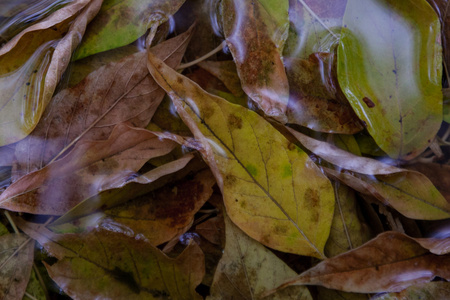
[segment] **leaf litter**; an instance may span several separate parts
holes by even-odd
[[[448,176],[450,126],[439,116],[448,84],[448,1],[402,0],[283,1],[265,0],[251,1],[79,0],[42,3],[42,17],[32,13],[39,7],[24,1],[0,8],[0,26],[14,19],[22,22],[0,28],[0,87],[2,94],[0,141],[2,187],[0,205],[6,218],[0,217],[0,225],[6,225],[2,239],[1,293],[4,299],[44,299],[47,288],[54,298],[63,293],[74,299],[112,298],[117,299],[257,299],[270,294],[266,299],[394,299],[398,297],[445,297],[449,292],[449,205]],[[36,279],[49,276],[60,290]],[[45,251],[32,250],[36,240]],[[404,27],[412,21],[415,30]],[[379,8],[368,13],[367,6]],[[10,225],[16,233],[7,233]]]

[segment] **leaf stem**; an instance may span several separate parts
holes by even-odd
[[[192,66],[197,64],[198,63],[203,61],[222,50],[226,45],[226,41],[224,40],[220,45],[211,51],[197,59],[188,63],[182,64],[178,66],[178,69],[184,69]]]
[[[318,17],[304,1],[305,0],[298,0],[311,15],[327,30],[334,38],[338,38],[336,34],[333,32],[331,30],[320,18],[321,17]]]

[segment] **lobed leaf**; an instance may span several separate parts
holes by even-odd
[[[148,66],[152,75],[171,97],[180,116],[203,147],[201,152],[211,169],[223,194],[228,216],[247,234],[265,245],[281,251],[324,258],[323,248],[329,234],[334,205],[333,192],[329,181],[303,151],[291,143],[259,115],[243,107],[229,103],[223,99],[205,92],[199,86],[166,65],[149,52]]]
[[[393,158],[412,159],[421,153],[432,141],[438,131],[442,121],[442,94],[441,90],[442,60],[442,49],[440,39],[440,25],[437,16],[425,0],[403,0],[399,1],[383,0],[349,0],[344,18],[344,24],[338,49],[338,80],[343,91],[359,118],[365,122],[369,132],[381,149]]]

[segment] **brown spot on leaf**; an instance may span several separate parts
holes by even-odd
[[[233,129],[241,129],[242,127],[242,119],[240,117],[230,114],[228,118],[228,126],[232,128]]]
[[[371,108],[375,107],[375,103],[369,98],[368,97],[364,97],[363,100],[366,105],[370,108]]]
[[[305,206],[310,212],[309,216],[312,222],[318,222],[319,218],[319,213],[318,215],[320,199],[318,191],[310,188],[307,188],[305,192],[304,197]]]

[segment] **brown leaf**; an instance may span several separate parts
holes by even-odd
[[[7,234],[0,237],[0,298],[4,300],[22,300],[30,277],[34,255],[34,243],[29,241],[28,237],[23,234]]]
[[[169,140],[162,140],[157,136],[144,129],[134,128],[124,124],[118,124],[107,140],[97,141],[84,140],[77,143],[69,154],[61,159],[56,161],[37,171],[28,174],[12,184],[0,196],[0,207],[11,210],[38,214],[61,215],[83,200],[98,193],[102,190],[121,186],[142,167],[147,160],[153,157],[167,154],[177,145]]]
[[[57,235],[41,225],[29,223],[16,219],[16,224],[31,237],[35,239],[47,250],[49,254],[56,257],[59,261],[52,265],[45,264],[50,276],[67,294],[75,299],[168,299],[202,299],[195,291],[196,286],[201,282],[205,272],[204,265],[204,256],[198,245],[192,243],[176,258],[170,258],[144,240],[128,236],[121,232],[114,232],[97,229],[88,233]]]
[[[284,0],[278,3],[278,9],[275,13],[279,13],[278,19],[270,14],[275,10],[267,9],[258,1],[249,2],[245,1],[225,0],[221,2],[223,30],[229,48],[233,56],[242,85],[243,89],[252,100],[256,102],[267,115],[277,118],[282,121],[286,121],[285,115],[289,94],[289,87],[280,52],[282,48],[285,28],[284,22],[280,22],[283,14],[287,15],[288,4],[284,13],[281,9],[288,2]]]
[[[195,231],[201,235],[206,239],[212,243],[217,245],[221,245],[222,240],[221,239],[225,232],[225,228],[224,221],[222,216],[217,216],[212,218],[211,218],[206,221],[201,223],[195,227]]]
[[[282,287],[293,285],[320,285],[334,289],[351,292],[366,293],[389,292],[398,292],[412,285],[427,282],[438,276],[445,279],[450,279],[450,255],[439,256],[432,254],[411,238],[400,233],[394,232],[386,232],[358,248],[322,262],[293,279],[286,282]]]
[[[101,211],[99,215],[88,216],[87,218],[95,219],[96,226],[110,230],[125,229],[133,235],[143,235],[148,241],[152,245],[156,246],[178,237],[186,232],[191,226],[194,220],[194,216],[203,205],[209,198],[213,192],[212,187],[215,183],[215,179],[209,170],[204,170],[198,174],[191,180],[184,181],[170,184],[149,194],[146,194],[109,209]],[[83,223],[86,221],[77,219],[72,222],[75,224]]]
[[[77,0],[60,9],[42,21],[24,30],[0,49],[0,87],[2,91],[0,98],[1,105],[0,116],[2,123],[0,130],[0,145],[12,143],[24,138],[35,128],[51,98],[59,81],[69,62],[72,52],[79,44],[87,26],[100,9],[103,0]]]
[[[450,282],[430,282],[428,283],[420,284],[411,286],[400,292],[396,293],[388,293],[373,297],[372,300],[396,300],[400,299],[411,300],[437,299],[450,299]]]
[[[236,97],[242,97],[244,94],[238,74],[237,75],[236,64],[232,61],[205,61],[198,63],[198,67],[199,66],[207,71],[222,81],[230,92]]]
[[[139,52],[116,63],[109,64],[92,73],[76,86],[62,91],[56,95],[33,134],[16,146],[17,167],[14,171],[14,179],[41,168],[47,164],[63,149],[78,139],[102,140],[107,138],[116,124],[127,121],[136,127],[145,127],[149,122],[164,95],[164,91],[157,85],[149,74],[146,65],[146,52]],[[177,66],[190,39],[191,30],[154,47],[151,51],[164,60],[173,67]]]
[[[289,82],[290,94],[287,113],[288,122],[308,127],[316,131],[349,134],[353,134],[363,129],[362,124],[340,89],[336,76],[336,65],[333,53],[314,53],[310,55],[308,60],[292,58],[285,59],[287,74]]]

